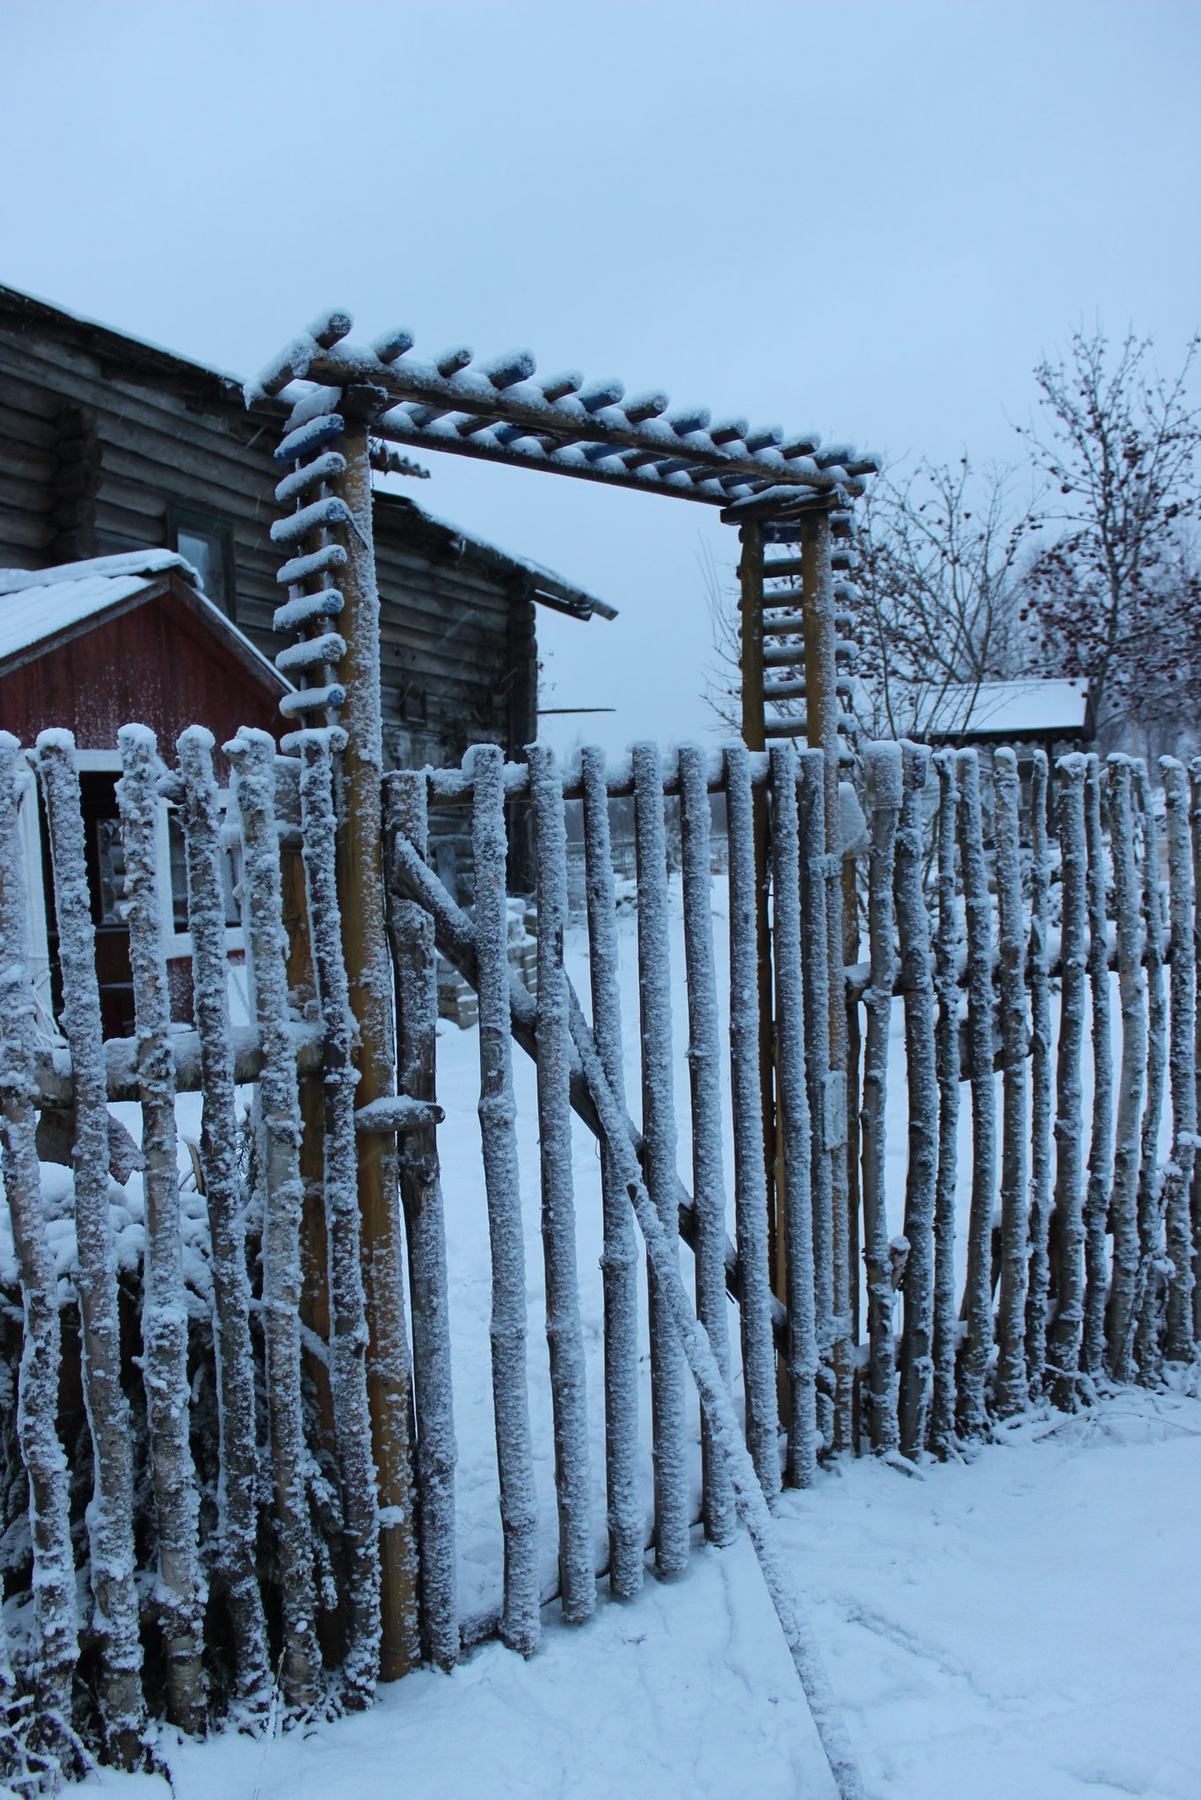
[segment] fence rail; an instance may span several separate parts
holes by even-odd
[[[657,1569],[682,1570],[695,1521],[719,1544],[784,1484],[805,1487],[843,1439],[891,1458],[943,1455],[1035,1400],[1073,1407],[1107,1381],[1159,1381],[1164,1363],[1197,1353],[1197,879],[1201,864],[1201,766],[1162,762],[1167,885],[1149,773],[1128,757],[1035,757],[1024,808],[1015,756],[868,744],[855,768],[862,838],[829,844],[822,750],[635,750],[612,767],[593,749],[566,770],[540,745],[518,766],[477,745],[460,771],[397,772],[383,780],[385,872],[396,1090],[360,1108],[334,867],[336,733],[305,733],[285,759],[265,734],[244,731],[229,747],[233,800],[222,826],[209,734],[192,727],[169,771],[148,732],[125,728],[119,787],[137,1037],[103,1044],[77,774],[68,734],[44,733],[33,755],[52,856],[62,1043],[44,1043],[26,944],[31,895],[18,816],[28,768],[14,739],[0,737],[0,1019],[4,1175],[22,1323],[6,1314],[4,1356],[21,1364],[15,1405],[4,1413],[6,1526],[28,1506],[29,1551],[9,1550],[7,1588],[31,1594],[32,1634],[15,1659],[48,1721],[102,1735],[112,1760],[134,1761],[147,1706],[196,1731],[214,1707],[263,1708],[276,1670],[292,1708],[365,1704],[380,1673],[382,1558],[416,1545],[409,1581],[423,1654],[448,1667],[482,1626],[459,1610],[449,1254],[438,1147],[437,958],[445,958],[478,994],[480,1168],[490,1246],[491,1319],[462,1324],[485,1335],[491,1363],[502,1553],[500,1635],[530,1654],[546,1600],[532,1417],[551,1420],[560,1606],[577,1623],[593,1611],[599,1569],[623,1598],[643,1581],[648,1483]],[[356,1145],[398,1142],[389,1200],[404,1221],[408,1314],[381,1378],[360,1235]],[[155,809],[173,805],[185,839],[195,1027],[171,1028],[161,938],[163,863]],[[118,1261],[110,1187],[110,1100],[141,1101],[145,1228],[136,1259]],[[72,1115],[75,1243],[61,1283],[39,1186],[38,1111]],[[512,971],[506,881],[513,835],[533,813],[537,996]],[[386,1376],[414,1425],[400,1507],[376,1493],[368,1385]],[[536,1124],[547,1360],[530,1357],[521,1154]],[[474,906],[469,916],[427,862],[431,808],[470,810]],[[610,800],[633,799],[638,983],[623,987]],[[252,1019],[230,1021],[221,858],[238,840]],[[587,995],[570,978],[566,800],[582,802]],[[181,1202],[175,1097],[201,1094],[201,1235]],[[835,954],[825,905],[832,880],[849,900],[866,927],[866,957]],[[513,1046],[537,1063],[536,1122],[516,1106]],[[573,1116],[599,1143],[598,1179],[585,1188],[572,1152]],[[672,983],[687,1012],[687,1094],[677,1092]],[[709,796],[724,795],[729,852],[714,876]],[[594,1356],[580,1301],[597,1278],[601,1341]],[[906,1133],[903,1192],[888,1181],[890,1133]],[[666,799],[679,800],[679,869],[668,870]],[[581,1233],[599,1222],[599,1277],[580,1261]],[[725,1418],[736,1390],[744,1413],[737,1445]],[[681,1315],[682,1271],[695,1281],[695,1310]],[[699,1434],[687,1399],[690,1372],[702,1396]],[[92,1609],[76,1614],[77,1565]],[[640,1278],[635,1213],[650,1259]],[[650,1398],[651,1458],[638,1422]]]

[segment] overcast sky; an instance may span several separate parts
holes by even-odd
[[[1008,459],[1032,402],[1031,366],[1081,323],[1154,333],[1170,366],[1201,321],[1197,180],[1201,164],[1201,4],[1196,0],[953,0],[739,0],[436,0],[134,4],[127,0],[0,0],[0,281],[244,376],[325,305],[347,305],[361,337],[404,322],[427,354],[464,339],[481,355],[528,345],[546,372],[567,365],[793,429],[810,426],[885,454]],[[699,697],[713,652],[701,560],[732,571],[737,541],[709,508],[443,457],[430,459],[432,480],[405,489],[432,511],[553,568],[619,607],[619,620],[581,625],[540,613],[544,706],[617,706],[613,719],[554,721],[556,740],[692,736],[711,727]]]

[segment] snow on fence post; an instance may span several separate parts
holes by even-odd
[[[1126,1382],[1130,1377],[1139,1253],[1137,1201],[1139,1122],[1142,1113],[1147,1054],[1146,979],[1142,965],[1132,803],[1133,761],[1127,755],[1114,753],[1107,758],[1108,806],[1113,866],[1122,1039],[1110,1220],[1113,1238],[1113,1269],[1106,1315],[1106,1345],[1110,1373],[1115,1381]]]
[[[958,1374],[958,1420],[961,1431],[970,1438],[986,1432],[985,1381],[993,1340],[991,1293],[991,1221],[996,1189],[996,1155],[991,908],[984,855],[978,753],[967,748],[958,752],[957,767],[961,796],[959,830],[967,943],[968,1045],[972,1107],[973,1158],[965,1299],[966,1333],[960,1354]]]
[[[1192,1303],[1194,1280],[1189,1194],[1195,1159],[1197,1132],[1195,1038],[1196,1022],[1196,975],[1193,957],[1194,897],[1188,818],[1189,795],[1184,765],[1173,757],[1160,758],[1165,794],[1169,868],[1171,931],[1170,1022],[1170,1076],[1173,1122],[1173,1142],[1170,1160],[1164,1173],[1165,1193],[1166,1247],[1173,1269],[1167,1300],[1165,1354],[1172,1361],[1188,1361],[1193,1354]]]
[[[936,1063],[936,1031],[929,917],[923,887],[923,801],[929,776],[930,752],[924,745],[902,742],[902,802],[896,840],[894,882],[905,1024],[908,1150],[903,1234],[908,1245],[903,1276],[903,1317],[898,1408],[900,1448],[905,1457],[916,1459],[924,1448],[931,1396],[934,1280],[934,1222],[937,1180],[939,1094]]]
[[[66,731],[45,731],[39,736],[36,764],[43,787],[51,852],[63,1004],[61,1022],[71,1053],[75,1138],[72,1157],[84,1396],[93,1450],[93,1498],[87,1510],[94,1627],[100,1642],[100,1695],[106,1745],[115,1763],[133,1769],[144,1755],[140,1739],[145,1716],[140,1677],[142,1666],[134,1551],[132,1447],[129,1406],[121,1384],[121,1341],[115,1254],[109,1202],[109,1121],[102,1023],[79,782],[73,737]]]
[[[663,779],[658,745],[643,741],[633,746],[637,888],[637,926],[642,1058],[642,1121],[647,1189],[673,1245],[678,1242],[676,1135],[672,1073],[673,1061]],[[690,1521],[686,1477],[687,1439],[682,1357],[666,1299],[659,1293],[659,1275],[652,1264],[649,1271],[652,1410],[654,1431],[655,1545],[657,1570],[664,1575],[681,1572],[688,1562]]]
[[[611,1151],[601,1144],[607,1507],[610,1593],[619,1598],[632,1598],[644,1583],[644,1529],[638,1477],[638,1415],[637,1244],[626,1192]],[[585,870],[593,1028],[598,1054],[609,1085],[624,1114],[625,1101],[614,886],[604,754],[597,746],[585,746],[581,753],[585,847]]]
[[[824,765],[820,749],[798,750],[798,802],[801,878],[801,933],[804,992],[806,1066],[812,1137],[811,1174],[815,1275],[815,1325],[819,1357],[824,1358],[831,1352],[835,1330],[832,1231],[833,1190],[827,1114],[830,1104],[830,1063],[826,853],[823,777]],[[819,1418],[825,1434],[833,1441],[833,1422],[829,1391],[819,1386]]]
[[[341,748],[343,735],[338,727],[305,729],[294,734],[300,754],[300,807],[313,962],[323,1032],[324,1184],[330,1310],[329,1368],[344,1523],[346,1642],[341,1668],[349,1704],[365,1708],[373,1696],[381,1662],[380,1508],[378,1503],[366,1371],[369,1332],[363,1284],[355,1114],[357,1075],[352,1059],[353,1020],[343,947],[342,919],[335,876],[335,827],[332,760],[335,743]],[[411,1572],[403,1590],[412,1595],[415,1586]]]
[[[762,1096],[759,1080],[759,1021],[753,792],[748,751],[743,744],[731,744],[725,751],[727,819],[730,962],[730,1043],[737,1253],[741,1281],[740,1324],[746,1407],[746,1438],[764,1494],[770,1501],[779,1490],[778,1427],[768,1239],[768,1201],[764,1155]]]
[[[1054,1134],[1056,1148],[1052,1251],[1057,1299],[1048,1342],[1048,1374],[1053,1402],[1068,1410],[1076,1405],[1083,1322],[1084,1280],[1084,1138],[1082,1073],[1087,951],[1087,900],[1084,802],[1085,756],[1073,752],[1057,759],[1057,825],[1062,869],[1061,1000],[1057,1054]]]
[[[158,1543],[158,1590],[166,1646],[168,1707],[172,1722],[193,1734],[203,1730],[206,1706],[203,1642],[206,1589],[198,1552],[199,1497],[189,1438],[188,1325],[182,1261],[175,1108],[175,1075],[157,857],[159,782],[164,773],[153,732],[141,725],[125,725],[117,733],[123,772],[116,785],[125,863],[125,906],[133,984],[141,1112],[146,1231],[142,1315],[143,1367]]]
[[[455,1472],[456,1461],[445,1226],[435,1129],[430,1125],[406,1132],[401,1140],[400,1187],[407,1237],[416,1429],[415,1471],[420,1521],[420,1585],[423,1634],[430,1658],[446,1670],[458,1659],[460,1643],[456,1581]],[[432,919],[415,903],[392,891],[387,846],[394,833],[402,833],[421,858],[427,853],[426,780],[422,773],[393,774],[386,783],[385,868],[389,870],[387,923],[396,973],[397,1085],[400,1094],[431,1104],[436,1101],[436,959]]]
[[[225,748],[233,770],[233,794],[240,818],[243,850],[242,901],[254,1011],[262,1056],[258,1095],[264,1152],[263,1319],[266,1354],[266,1383],[283,1624],[283,1688],[288,1704],[303,1710],[317,1700],[321,1663],[316,1634],[316,1588],[307,1488],[309,1455],[305,1441],[301,1393],[300,1236],[303,1190],[299,1158],[301,1131],[295,1055],[291,1038],[275,800],[275,743],[268,733],[244,728]]]
[[[863,1071],[862,1141],[864,1237],[868,1306],[868,1419],[872,1448],[880,1454],[896,1450],[897,1425],[893,1383],[894,1367],[892,1262],[889,1245],[885,1151],[888,1053],[895,971],[893,882],[896,827],[902,798],[902,753],[898,743],[886,742],[867,745],[864,752],[871,842],[869,869],[869,921],[870,983],[864,996],[867,1024]]]
[[[938,1155],[934,1213],[934,1293],[932,1331],[933,1381],[929,1443],[936,1456],[948,1457],[954,1444],[956,1388],[955,1366],[958,1331],[956,1308],[955,1246],[959,1097],[959,992],[957,980],[958,923],[956,909],[955,855],[959,793],[956,775],[956,751],[939,750],[933,758],[939,782],[939,805],[936,828],[938,915],[934,946],[935,986],[938,1008],[934,1037],[935,1070],[938,1089]]]
[[[1033,751],[1031,785],[1031,907],[1029,953],[1031,1002],[1031,1164],[1028,1233],[1029,1252],[1026,1309],[1026,1359],[1029,1394],[1041,1397],[1045,1380],[1048,1314],[1050,1284],[1049,1229],[1052,1199],[1052,1115],[1053,1111],[1052,1036],[1049,963],[1049,914],[1050,858],[1048,831],[1049,761],[1045,751],[1038,747]]]
[[[1201,996],[1201,757],[1190,762],[1190,813],[1194,894],[1193,949],[1195,992]],[[1195,1155],[1190,1195],[1192,1262],[1194,1281],[1192,1300],[1192,1331],[1195,1342],[1201,1345],[1201,1155]],[[1196,1006],[1194,1047],[1195,1069],[1196,1115],[1201,1122],[1201,998]]]
[[[1085,796],[1089,933],[1088,969],[1091,995],[1093,1082],[1091,1137],[1084,1214],[1086,1279],[1082,1352],[1083,1370],[1094,1380],[1105,1373],[1104,1318],[1109,1279],[1107,1216],[1112,1180],[1113,1138],[1113,1069],[1109,975],[1106,862],[1102,823],[1100,761],[1094,753],[1087,757]]]
[[[1016,757],[1011,748],[998,748],[994,755],[996,875],[999,921],[998,931],[1001,1047],[1003,1068],[1003,1111],[1001,1189],[1001,1273],[996,1327],[998,1346],[994,1399],[997,1412],[1004,1417],[1021,1411],[1026,1402],[1025,1318],[1028,1242],[1027,1116],[1025,946],[1019,843],[1019,784]]]
[[[582,1623],[592,1616],[596,1605],[585,1362],[579,1298],[573,1182],[570,1094],[570,1042],[563,949],[567,915],[566,835],[561,777],[552,749],[544,743],[527,745],[536,847],[537,921],[536,1065],[546,1317],[554,1433],[556,1490],[559,1519],[559,1566],[563,1613],[569,1623]]]
[[[817,1349],[814,1312],[813,1218],[811,1183],[811,1133],[804,1056],[804,1005],[802,989],[796,753],[792,744],[776,744],[770,749],[773,943],[777,1037],[777,1092],[783,1166],[777,1190],[777,1229],[783,1232],[788,1313],[787,1367],[789,1398],[787,1429],[787,1485],[808,1488],[816,1479],[818,1441],[816,1407]]]
[[[229,1607],[234,1636],[236,1688],[244,1703],[266,1704],[272,1680],[264,1614],[256,1572],[258,1463],[255,1414],[255,1382],[249,1322],[250,1292],[246,1266],[243,1186],[239,1170],[233,1048],[229,1008],[221,818],[212,761],[214,738],[203,726],[191,726],[177,740],[181,774],[171,796],[178,801],[185,846],[189,928],[192,936],[194,1009],[200,1044],[202,1097],[201,1160],[212,1247],[213,1302],[220,1445],[218,1488],[218,1555],[229,1585]]]
[[[1134,1352],[1139,1381],[1149,1383],[1158,1376],[1160,1360],[1158,1324],[1164,1298],[1164,1187],[1159,1161],[1158,1140],[1166,1084],[1168,1011],[1164,972],[1164,892],[1160,873],[1158,829],[1146,765],[1140,758],[1134,765],[1134,780],[1142,826],[1142,903],[1148,1002],[1148,1034],[1146,1099],[1142,1121],[1138,1193],[1140,1253],[1134,1308],[1136,1318]]]
[[[683,745],[679,751],[682,876],[689,1040],[687,1055],[691,1097],[693,1186],[696,1227],[696,1279],[698,1315],[707,1330],[718,1366],[728,1383],[731,1374],[725,1277],[726,1211],[720,1073],[720,1039],[712,931],[711,819],[705,755],[697,745]],[[702,1418],[703,1504],[706,1536],[718,1545],[731,1542],[738,1528],[727,1463],[715,1445],[708,1425]]]
[[[499,746],[481,743],[469,751],[474,788],[473,845],[481,1081],[479,1107],[492,1262],[492,1379],[505,1567],[501,1635],[510,1647],[529,1657],[537,1649],[540,1637],[537,1549],[538,1505],[534,1480],[526,1362],[527,1327],[524,1236],[521,1213],[512,1064],[506,892],[507,839],[503,795],[503,755]]]
[[[23,1336],[17,1395],[17,1434],[29,1484],[29,1517],[33,1556],[33,1594],[36,1641],[33,1674],[39,1711],[70,1735],[73,1677],[78,1654],[76,1580],[70,1531],[67,1462],[57,1431],[60,1366],[60,1333],[57,1274],[43,1216],[34,1101],[34,999],[29,975],[27,924],[18,807],[22,774],[18,739],[0,731],[0,1126],[4,1183],[22,1289]]]

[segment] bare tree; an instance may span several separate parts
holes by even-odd
[[[1018,427],[1035,464],[1059,493],[1038,522],[1053,535],[1026,573],[1024,610],[1039,633],[1043,656],[1065,674],[1086,677],[1102,741],[1138,729],[1149,749],[1164,747],[1178,727],[1194,722],[1201,699],[1201,639],[1196,629],[1199,576],[1188,527],[1198,508],[1197,465],[1201,439],[1201,409],[1190,404],[1189,387],[1200,338],[1191,340],[1176,376],[1167,379],[1155,368],[1153,340],[1128,333],[1115,351],[1102,331],[1074,333],[1068,358],[1040,363],[1035,371],[1046,428]]]

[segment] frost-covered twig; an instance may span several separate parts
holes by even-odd
[[[1100,763],[1097,755],[1088,756],[1085,787],[1089,936],[1088,966],[1092,1007],[1093,1100],[1089,1162],[1084,1214],[1086,1275],[1082,1359],[1085,1372],[1094,1379],[1104,1372],[1104,1320],[1109,1278],[1107,1215],[1112,1182],[1113,1098],[1113,1069],[1108,950],[1106,862],[1102,828]]]
[[[423,1626],[429,1655],[446,1669],[459,1657],[460,1639],[456,1586],[455,1477],[456,1459],[445,1227],[436,1136],[432,1124],[405,1132],[401,1147],[400,1182],[407,1237],[413,1343],[413,1383],[417,1430],[415,1463],[420,1521],[420,1574]],[[433,921],[418,905],[389,893],[387,923],[397,973],[397,1087],[414,1104],[432,1105],[436,1097],[436,962]],[[389,785],[388,831],[402,831],[419,856],[427,852],[426,788],[424,776],[410,773],[395,778]]]
[[[956,753],[950,749],[937,752],[934,758],[939,784],[939,808],[937,818],[938,918],[935,940],[935,983],[939,1009],[934,1034],[936,1080],[938,1087],[938,1157],[934,1220],[933,1388],[930,1434],[931,1449],[942,1458],[951,1453],[955,1432],[955,1358],[957,1341],[955,1247],[959,1094],[959,996],[957,978],[958,933],[955,886],[955,854],[959,792],[956,777]]]
[[[1085,757],[1077,752],[1059,758],[1057,820],[1062,872],[1062,987],[1056,1080],[1056,1172],[1052,1234],[1056,1283],[1056,1305],[1048,1345],[1048,1373],[1053,1401],[1064,1408],[1074,1407],[1083,1325],[1084,1271],[1083,1187],[1084,1183],[1084,1136],[1081,1052],[1083,1046],[1087,951],[1087,903],[1084,801]]]
[[[323,1025],[324,1161],[323,1174],[330,1296],[330,1382],[345,1524],[346,1643],[341,1670],[351,1705],[366,1706],[374,1694],[380,1659],[380,1520],[368,1403],[366,1368],[368,1329],[362,1271],[355,1114],[356,1071],[352,1059],[354,1029],[342,942],[342,921],[335,876],[335,823],[333,805],[333,733],[329,728],[299,731],[302,845],[317,996]]]
[[[1031,910],[1029,952],[1031,1003],[1031,1131],[1032,1143],[1028,1224],[1029,1257],[1026,1308],[1026,1362],[1030,1394],[1040,1396],[1044,1388],[1050,1284],[1049,1228],[1052,1199],[1052,1116],[1053,1112],[1052,1037],[1049,967],[1049,911],[1050,861],[1048,831],[1049,764],[1045,750],[1034,749],[1031,780]]]
[[[721,1107],[719,1026],[713,944],[710,804],[704,754],[696,745],[684,745],[679,753],[684,933],[689,1031],[688,1061],[692,1119],[693,1192],[697,1230],[696,1261],[697,1312],[708,1333],[717,1364],[729,1381],[730,1359],[725,1278],[725,1230],[726,1200]],[[737,1527],[734,1501],[724,1457],[717,1451],[707,1426],[703,1426],[703,1501],[706,1537],[720,1545],[731,1541]]]
[[[638,910],[637,926],[642,1062],[642,1114],[647,1190],[674,1245],[678,1229],[675,1193],[677,1133],[674,1108],[670,965],[663,786],[659,747],[643,741],[633,747]],[[649,1270],[652,1407],[654,1434],[655,1544],[656,1566],[661,1574],[680,1573],[688,1562],[690,1514],[687,1492],[687,1441],[683,1364],[667,1301],[659,1294],[659,1271],[652,1265]]]
[[[1019,783],[1016,758],[1012,749],[999,748],[994,757],[996,876],[999,921],[998,944],[1000,967],[1000,1029],[1003,1070],[1003,1111],[1001,1187],[1001,1270],[997,1323],[998,1357],[994,1394],[995,1409],[1003,1418],[1022,1410],[1026,1400],[1025,1320],[1028,1212],[1027,1161],[1026,993],[1023,968],[1025,944],[1019,848]]]
[[[202,1646],[206,1587],[198,1554],[199,1496],[189,1437],[188,1326],[183,1274],[170,1007],[163,941],[158,846],[159,782],[164,773],[153,732],[142,725],[123,725],[118,734],[123,773],[116,786],[125,862],[125,904],[133,982],[142,1118],[143,1184],[147,1217],[142,1316],[143,1367],[158,1536],[158,1591],[166,1633],[168,1705],[172,1721],[193,1734],[203,1729],[206,1701]]]
[[[87,877],[85,839],[74,739],[66,731],[46,731],[39,736],[37,763],[45,798],[51,851],[63,1001],[62,1026],[71,1050],[75,1130],[73,1168],[84,1393],[93,1449],[93,1496],[87,1512],[94,1619],[101,1646],[100,1691],[106,1741],[113,1760],[130,1769],[143,1757],[140,1738],[145,1716],[141,1688],[142,1652],[134,1571],[132,1446],[129,1407],[121,1383],[121,1344],[115,1257],[109,1200],[109,1127],[100,1000],[96,968],[96,937]]]
[[[759,1024],[753,808],[749,753],[738,743],[725,751],[727,816],[730,961],[730,1040],[737,1246],[742,1279],[740,1317],[748,1444],[765,1495],[772,1500],[780,1486],[775,1366],[772,1331],[762,1099],[759,1075]]]
[[[33,1586],[36,1653],[33,1671],[40,1711],[70,1724],[78,1635],[75,1570],[70,1534],[67,1462],[57,1431],[60,1349],[57,1276],[43,1214],[36,1142],[37,1118],[33,1102],[34,1000],[29,974],[25,882],[18,815],[21,777],[19,741],[9,733],[0,731],[0,1139],[3,1151],[3,1177],[22,1288],[23,1336],[17,1395],[17,1433],[29,1483],[29,1515],[33,1554]]]
[[[612,1156],[601,1146],[607,1504],[610,1554],[609,1591],[620,1598],[631,1598],[642,1586],[644,1569],[643,1514],[638,1481],[638,1422],[637,1245],[624,1187]],[[604,753],[590,745],[581,751],[590,978],[594,1033],[598,1054],[609,1085],[624,1113],[625,1101],[614,887]]]
[[[1170,891],[1171,941],[1170,1022],[1170,1076],[1173,1122],[1172,1152],[1165,1176],[1166,1249],[1174,1269],[1167,1298],[1165,1355],[1175,1361],[1190,1360],[1194,1353],[1192,1322],[1193,1269],[1189,1193],[1195,1158],[1197,1133],[1195,1033],[1196,1025],[1196,972],[1193,958],[1194,898],[1188,822],[1188,789],[1185,769],[1177,759],[1165,756],[1160,761],[1165,791]]]
[[[539,1136],[546,1317],[554,1432],[556,1489],[559,1515],[559,1565],[564,1617],[578,1624],[591,1617],[596,1605],[587,1409],[587,1387],[577,1268],[570,1097],[570,1047],[563,954],[567,914],[566,836],[562,787],[553,751],[543,743],[527,746],[536,848],[538,925],[536,1023]]]
[[[967,1329],[959,1364],[958,1420],[964,1436],[979,1436],[986,1430],[985,1379],[993,1338],[991,1295],[991,1223],[996,1184],[996,1119],[992,1001],[992,945],[991,912],[983,844],[978,755],[974,750],[959,751],[957,769],[961,793],[959,830],[968,955],[968,1040],[971,1077],[973,1161],[965,1300]]]
[[[211,1237],[220,1445],[218,1524],[220,1556],[229,1584],[229,1604],[235,1639],[235,1681],[243,1704],[263,1705],[272,1684],[265,1621],[256,1570],[258,1465],[253,1365],[249,1320],[250,1295],[245,1252],[245,1195],[240,1173],[232,1038],[229,1007],[220,811],[212,764],[213,736],[203,726],[191,726],[178,739],[181,776],[180,814],[184,832],[188,888],[188,921],[192,937],[194,1009],[200,1041],[202,1093],[201,1158]]]
[[[258,1094],[264,1147],[263,1314],[266,1347],[268,1411],[275,1498],[275,1531],[280,1567],[284,1641],[283,1686],[290,1705],[310,1707],[317,1697],[321,1665],[316,1633],[316,1596],[307,1490],[309,1457],[304,1435],[300,1359],[300,1224],[304,1196],[299,1161],[301,1128],[295,1056],[291,1040],[274,782],[275,743],[266,732],[244,729],[225,748],[234,771],[233,792],[241,822],[243,855],[243,905],[253,1000],[263,1059]]]
[[[526,1362],[526,1282],[512,1070],[506,892],[507,838],[504,813],[503,756],[498,745],[476,745],[473,750],[473,845],[481,1082],[479,1107],[492,1262],[492,1379],[505,1562],[502,1635],[509,1646],[528,1656],[537,1649],[540,1637],[537,1543],[538,1509],[533,1470]]]
[[[787,1359],[789,1406],[787,1422],[787,1478],[790,1486],[807,1487],[816,1479],[818,1442],[816,1408],[818,1360],[815,1324],[810,1122],[804,1060],[804,1017],[801,972],[799,846],[795,749],[789,744],[771,747],[773,951],[777,1048],[777,1088],[782,1169],[777,1184],[777,1229],[783,1231],[789,1320]]]
[[[936,1030],[929,917],[923,887],[923,802],[928,780],[930,752],[924,745],[902,742],[902,807],[897,831],[894,880],[905,1024],[908,1145],[903,1236],[908,1247],[903,1283],[903,1318],[898,1409],[900,1450],[913,1461],[924,1449],[931,1398],[934,1284],[934,1222],[937,1184],[939,1096],[936,1063]]]
[[[871,981],[865,997],[867,1024],[863,1071],[863,1107],[862,1112],[864,1249],[867,1277],[869,1355],[868,1372],[868,1421],[873,1450],[886,1454],[897,1448],[897,1424],[893,1389],[892,1276],[888,1229],[885,1151],[888,1051],[895,963],[893,885],[895,836],[902,796],[902,755],[898,743],[869,744],[865,754],[871,845],[869,872],[869,932]]]
[[[819,749],[798,751],[798,804],[801,876],[801,934],[804,993],[806,1065],[811,1124],[811,1177],[814,1220],[815,1324],[819,1356],[830,1356],[836,1330],[834,1307],[832,1165],[827,1143],[827,1116],[830,1100],[830,1007],[829,1002],[825,809],[824,805],[824,762]],[[826,1396],[819,1396],[819,1416],[833,1441],[833,1425]]]
[[[1137,1204],[1139,1118],[1142,1111],[1147,1051],[1146,982],[1141,955],[1132,798],[1133,762],[1125,755],[1112,754],[1107,759],[1108,803],[1116,917],[1120,1005],[1123,1026],[1110,1219],[1113,1238],[1113,1269],[1106,1315],[1106,1346],[1111,1376],[1120,1383],[1129,1379],[1139,1247]]]

